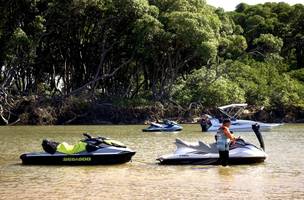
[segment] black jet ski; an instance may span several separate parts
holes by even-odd
[[[188,164],[207,165],[215,165],[219,164],[219,154],[215,143],[209,144],[200,141],[195,144],[188,143],[177,138],[175,143],[177,147],[174,153],[162,156],[157,159],[161,164],[174,165]],[[230,145],[229,158],[229,164],[247,164],[258,163],[262,162],[266,159],[267,155],[264,150],[265,148],[263,139],[261,134],[259,130],[259,125],[255,124],[251,126],[255,133],[260,144],[260,148],[239,138],[235,143]]]
[[[21,155],[20,158],[22,160],[22,164],[29,165],[98,165],[115,164],[119,164],[129,162],[136,152],[128,148],[123,144],[117,141],[102,137],[93,138],[88,134],[84,133],[85,139],[81,140],[82,142],[86,143],[85,151],[73,154],[68,154],[56,151],[56,148],[59,143],[54,142],[46,140],[43,141],[42,145],[45,152],[40,152],[26,153]]]

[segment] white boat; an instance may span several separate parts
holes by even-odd
[[[229,104],[231,105],[227,105],[219,107],[218,108],[219,110],[227,119],[228,117],[231,121],[230,131],[247,132],[252,130],[252,125],[258,123],[260,126],[260,130],[263,131],[270,131],[272,128],[277,127],[284,124],[272,123],[264,123],[250,120],[246,120],[238,119],[239,116],[244,110],[247,106],[247,104]],[[208,115],[210,122],[209,122],[211,126],[206,129],[204,126],[205,130],[212,132],[216,132],[222,124],[220,120],[214,117]],[[204,124],[201,124],[203,130],[203,128]]]

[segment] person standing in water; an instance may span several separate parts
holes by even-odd
[[[203,132],[207,132],[208,130],[212,125],[212,124],[207,114],[203,114],[200,122],[201,127],[202,131]]]
[[[231,124],[231,121],[228,119],[224,119],[223,122],[222,126],[218,129],[216,136],[216,140],[217,148],[219,152],[219,160],[221,165],[223,166],[227,166],[229,158],[229,147],[230,143],[234,143],[236,139],[232,133],[230,132],[229,128]]]

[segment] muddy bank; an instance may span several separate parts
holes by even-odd
[[[171,103],[165,104],[158,102],[156,102],[150,105],[140,106],[119,106],[110,102],[96,101],[91,101],[81,98],[69,98],[65,99],[47,98],[35,96],[18,98],[10,113],[3,113],[8,116],[9,124],[20,125],[57,125],[72,124],[70,125],[83,124],[93,125],[102,124],[143,124],[148,122],[161,120],[165,118],[175,120],[181,123],[195,123],[199,120],[202,113],[206,113],[215,116],[220,116],[220,114],[216,108],[203,108],[192,106],[185,108]],[[304,123],[304,109],[295,107],[283,108],[267,108],[261,109],[255,106],[251,106],[242,114],[241,118],[254,120],[264,122],[281,122]],[[6,123],[1,119],[1,125]]]

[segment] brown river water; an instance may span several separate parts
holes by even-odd
[[[285,125],[270,132],[263,133],[267,153],[269,157],[261,164],[224,167],[218,166],[164,166],[158,165],[155,159],[160,155],[171,153],[175,148],[173,142],[176,137],[193,142],[199,140],[213,142],[213,135],[209,133],[201,133],[199,125],[184,125],[184,131],[178,134],[154,133],[144,133],[140,131],[145,126],[124,126],[30,126],[0,127],[0,199],[45,199],[49,200],[62,199],[99,199],[103,200],[118,199],[128,199],[132,200],[143,199],[264,199],[304,199],[304,125]],[[131,148],[137,151],[132,162],[120,165],[104,166],[23,166],[18,156],[24,152],[41,151],[41,139],[46,138],[73,143],[82,137],[81,132],[89,132],[121,141]],[[249,141],[257,144],[257,140],[252,133],[234,133]]]

